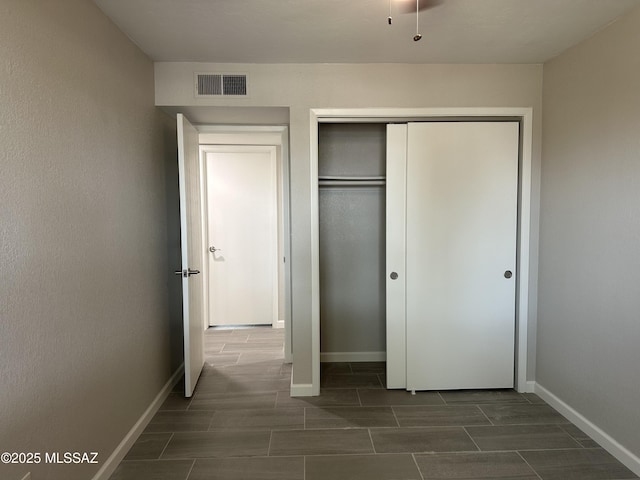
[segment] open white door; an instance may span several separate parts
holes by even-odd
[[[202,275],[199,275],[202,265],[203,250],[202,243],[199,151],[198,132],[182,114],[177,114],[178,155],[180,202],[182,270],[178,273],[182,275],[184,339],[185,397],[191,397],[204,364],[203,292]]]

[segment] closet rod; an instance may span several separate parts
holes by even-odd
[[[359,180],[358,181],[330,180],[319,180],[319,186],[321,187],[325,186],[348,187],[373,186],[383,186],[387,183],[383,180],[367,180],[363,181]]]

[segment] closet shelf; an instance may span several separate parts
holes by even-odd
[[[377,186],[383,186],[387,183],[383,180],[371,181],[346,181],[324,180],[320,180],[319,183],[319,187],[354,187]]]
[[[319,186],[321,187],[325,186],[336,187],[351,187],[374,186],[383,186],[386,184],[386,180],[385,176],[319,176]]]

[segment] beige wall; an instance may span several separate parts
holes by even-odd
[[[636,455],[640,457],[640,347],[640,54],[640,10],[636,10],[590,39],[564,53],[544,66],[544,113],[541,215],[537,381]]]
[[[88,0],[8,0],[0,2],[0,380],[0,451],[31,452],[99,451],[99,465],[79,466],[33,465],[28,467],[0,465],[0,479],[15,480],[31,469],[33,479],[87,480],[92,477],[166,383],[181,357],[179,339],[171,338],[167,305],[168,281],[164,154],[175,156],[175,151],[165,151],[162,134],[172,135],[172,122],[153,107],[153,64]]]
[[[292,249],[292,267],[293,289],[292,295],[294,374],[294,384],[307,384],[311,382],[311,284],[310,165],[310,108],[423,107],[533,107],[534,115],[532,235],[531,289],[530,356],[529,378],[533,379],[535,344],[535,320],[537,273],[537,247],[538,197],[540,154],[542,65],[446,65],[370,64],[332,65],[286,64],[273,65],[174,63],[156,63],[156,105],[176,107],[188,106],[247,107],[290,107]],[[194,97],[194,72],[243,72],[249,76],[249,99],[203,99]]]

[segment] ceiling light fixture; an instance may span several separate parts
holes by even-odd
[[[416,13],[416,33],[413,37],[413,40],[417,42],[423,38],[419,31],[419,13],[421,9],[425,9],[430,8],[442,2],[444,0],[423,0],[423,4],[421,8],[420,1],[422,0],[416,0],[415,15]],[[393,21],[392,10],[392,4],[394,0],[389,0],[389,13],[387,19],[388,25],[392,25]],[[403,12],[406,13],[411,13],[411,10]],[[411,0],[408,1],[411,2]]]

